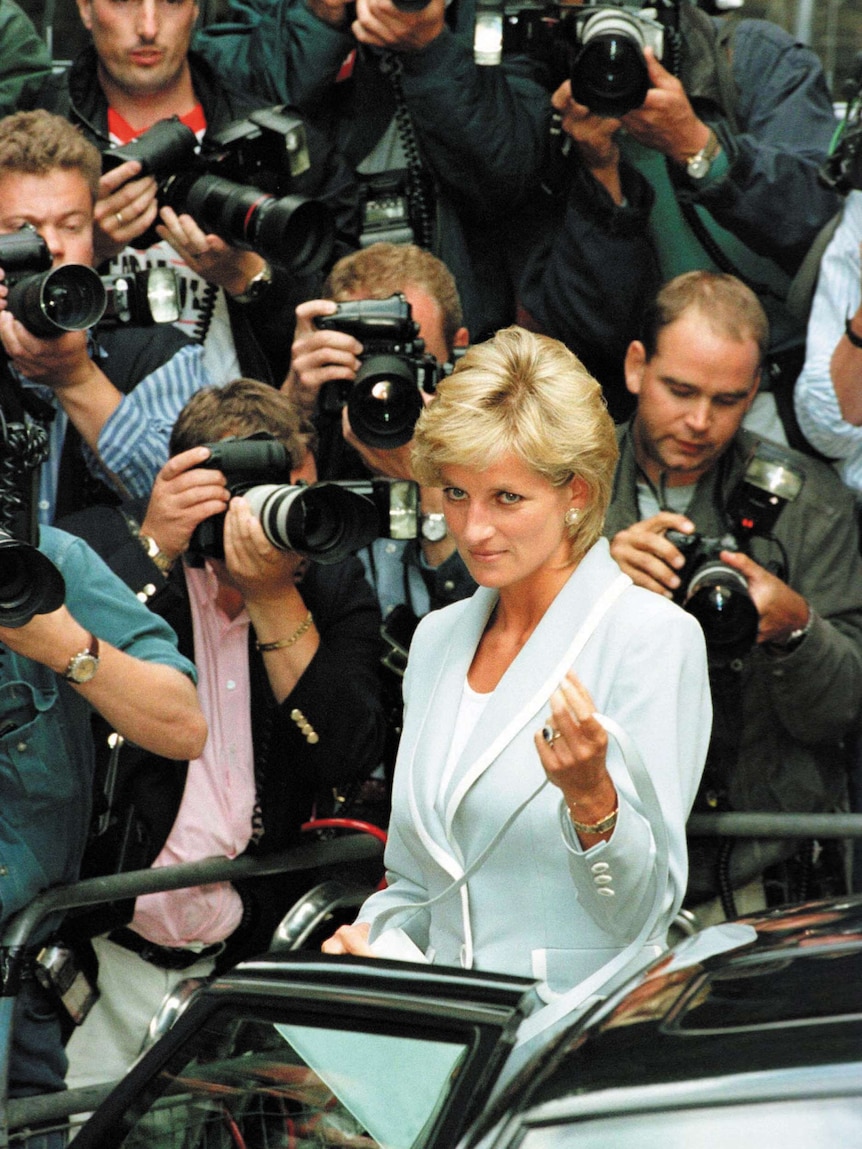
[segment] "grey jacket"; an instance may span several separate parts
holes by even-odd
[[[814,615],[812,629],[800,645],[788,655],[774,655],[757,646],[730,667],[711,673],[714,714],[713,736],[702,791],[712,789],[723,807],[744,811],[826,812],[835,808],[845,791],[849,741],[857,730],[862,706],[862,567],[852,496],[829,467],[807,456],[794,456],[807,477],[798,499],[786,505],[773,532],[787,555],[785,582],[805,597]],[[714,469],[700,481],[687,513],[701,535],[722,535],[727,527],[721,511],[758,437],[741,430]],[[636,464],[628,425],[619,430],[621,454],[604,534],[610,538],[640,518],[636,495]],[[735,847],[731,874],[734,886],[743,883],[792,850],[794,843],[744,842]],[[782,557],[778,544],[755,537],[749,551],[755,561],[771,570]],[[696,894],[699,875],[693,858],[690,893]]]

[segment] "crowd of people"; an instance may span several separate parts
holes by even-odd
[[[698,838],[685,832],[691,810],[817,813],[862,808],[862,567],[858,529],[862,476],[862,187],[843,199],[818,179],[836,128],[831,97],[817,56],[769,21],[712,16],[690,0],[677,0],[663,42],[644,49],[641,102],[591,108],[572,68],[572,13],[561,13],[555,52],[506,43],[496,64],[474,51],[474,0],[431,0],[416,11],[382,0],[224,0],[224,20],[200,29],[195,0],[77,0],[87,48],[60,74],[15,0],[0,0],[0,528],[63,575],[65,604],[11,619],[0,600],[0,928],[47,885],[89,875],[288,849],[310,817],[360,808],[388,829],[385,886],[324,944],[327,951],[377,955],[409,944],[419,959],[532,976],[542,998],[584,1003],[629,965],[658,952],[682,906],[702,923],[853,886],[852,862],[834,841]],[[184,976],[203,976],[263,949],[304,886],[280,876],[155,894],[41,927],[2,993],[15,998],[9,1092],[19,1097],[118,1077],[135,1058],[160,999]],[[269,526],[248,490],[275,483],[294,509],[306,483],[371,484],[379,478],[417,483],[414,537],[369,537],[335,555],[303,535],[298,511]],[[178,305],[169,319],[58,324],[47,289],[24,305],[15,280],[69,265],[95,270],[112,293],[166,270]],[[100,991],[88,1015],[73,1025],[36,971],[44,941],[64,937]],[[182,153],[143,146],[167,120]],[[837,218],[806,292],[810,252]]]

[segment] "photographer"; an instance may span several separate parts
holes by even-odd
[[[713,732],[697,808],[708,810],[825,812],[845,802],[848,761],[862,700],[862,571],[852,499],[829,466],[783,449],[788,462],[805,474],[800,493],[784,507],[771,533],[748,540],[744,549],[720,547],[719,560],[743,576],[757,615],[756,640],[748,651],[730,659],[712,658]],[[640,585],[670,598],[686,578],[686,553],[668,537],[668,531],[717,540],[730,529],[728,506],[758,440],[740,427],[756,395],[767,337],[766,318],[754,294],[732,276],[693,271],[666,284],[645,317],[642,340],[632,342],[625,361],[626,382],[638,405],[632,420],[619,431],[621,455],[605,529],[616,562]],[[718,839],[690,840],[689,906],[696,907],[722,891],[727,916],[763,905],[817,895],[804,861],[797,864],[799,843],[741,839],[718,847]],[[827,893],[832,878],[827,859],[821,870]]]
[[[173,328],[165,325],[148,328],[121,327],[95,335],[92,331],[74,330],[50,337],[33,334],[8,307],[8,286],[0,279],[0,341],[14,371],[26,390],[47,405],[45,418],[50,420],[51,454],[40,475],[39,521],[46,522],[89,503],[116,500],[107,484],[154,434],[149,446],[158,458],[152,473],[161,465],[168,432],[153,432],[157,423],[152,412],[142,412],[137,424],[137,444],[130,441],[131,428],[124,415],[117,415],[130,391],[146,378],[164,406],[178,386],[192,392],[208,383],[199,350]],[[0,121],[0,269],[3,263],[3,236],[17,234],[27,224],[36,240],[40,235],[54,267],[77,264],[89,267],[93,260],[93,215],[101,167],[100,154],[64,118],[39,110],[10,116]],[[102,436],[112,417],[123,422],[110,446]],[[89,476],[83,464],[82,440],[101,481]]]
[[[199,667],[202,706],[210,721],[210,738],[202,756],[169,775],[161,758],[134,753],[122,769],[114,813],[122,823],[131,810],[142,850],[129,868],[284,849],[298,839],[300,823],[333,807],[333,798],[369,773],[379,758],[383,729],[377,666],[379,612],[355,557],[326,565],[271,545],[244,497],[229,497],[234,475],[209,467],[207,443],[266,431],[286,450],[293,480],[314,478],[308,434],[289,399],[263,383],[243,379],[197,393],[181,412],[172,434],[171,458],[159,474],[147,507],[129,506],[95,529],[110,563],[124,549],[137,514],[140,533],[154,542],[167,583],[149,598],[149,607],[172,624],[182,649]],[[70,1085],[101,1081],[120,1075],[136,1055],[160,1000],[180,978],[210,973],[216,961],[228,964],[266,949],[279,920],[311,882],[284,875],[244,882],[240,891],[228,883],[138,898],[131,923],[94,940],[100,962],[101,999],[70,1043]],[[222,533],[224,559],[204,556],[199,527],[225,511]],[[151,562],[138,545],[141,564]],[[75,530],[88,525],[79,515]]]
[[[126,272],[157,265],[174,266],[183,281],[181,329],[205,347],[205,362],[213,382],[226,382],[241,374],[276,383],[287,371],[285,332],[290,332],[295,304],[317,288],[317,276],[293,274],[267,262],[259,253],[232,245],[201,228],[189,214],[158,203],[156,179],[141,175],[138,163],[131,161],[107,172],[102,178],[97,213],[96,248],[99,260],[111,259],[111,270]],[[160,120],[176,116],[202,139],[264,105],[249,98],[248,90],[231,81],[234,72],[228,65],[217,73],[188,48],[199,7],[191,0],[142,0],[133,4],[119,4],[111,0],[78,0],[79,13],[93,41],[73,63],[68,75],[68,117],[101,149],[131,142]],[[356,195],[352,175],[321,135],[310,135],[311,171],[296,179],[295,194],[322,197],[335,212],[342,251],[351,248],[356,227]]]
[[[466,347],[469,339],[454,278],[441,261],[417,246],[380,243],[342,258],[331,271],[324,288],[327,298],[308,301],[297,308],[297,328],[292,350],[291,368],[282,387],[317,426],[319,440],[317,459],[321,478],[352,478],[374,473],[396,478],[412,478],[410,459],[412,440],[390,449],[373,447],[358,438],[351,427],[345,405],[327,401],[327,388],[352,383],[362,363],[363,345],[355,336],[336,328],[320,329],[315,321],[338,312],[337,304],[368,299],[383,300],[400,293],[407,300],[425,350],[440,365],[450,362],[456,349]],[[423,520],[419,543],[399,549],[390,541],[379,540],[365,557],[372,584],[377,587],[384,616],[398,603],[407,601],[421,617],[427,610],[472,593],[472,585],[448,535],[435,529],[442,524],[442,506],[438,492],[422,489]]]
[[[179,769],[174,759],[199,754],[206,738],[206,727],[194,692],[194,666],[177,652],[175,637],[161,620],[154,618],[81,540],[47,526],[40,531],[39,555],[53,563],[65,580],[65,601],[56,609],[32,615],[23,625],[6,625],[8,600],[0,608],[0,792],[0,928],[49,886],[77,881],[92,803],[94,749],[91,722],[95,711],[123,736],[165,758],[167,772]],[[34,934],[19,966],[3,951],[3,995],[15,996],[12,1024],[9,1094],[13,1098],[61,1091],[67,1061],[62,1048],[59,998],[42,985],[36,971],[37,954],[60,926],[56,913]],[[27,559],[28,591],[35,587],[34,558]],[[13,968],[22,978],[19,988],[5,981]],[[65,1133],[47,1142],[55,1147],[65,1145]],[[15,569],[5,549],[4,575]],[[0,1025],[4,1042],[9,1033]]]
[[[813,447],[837,462],[839,473],[855,494],[858,502],[862,502],[862,342],[862,262],[859,257],[862,244],[862,193],[862,189],[849,191],[840,222],[822,257],[809,320],[805,364],[798,381],[795,396],[796,410],[801,429]]]
[[[358,0],[355,7],[341,0],[229,0],[230,23],[208,27],[194,41],[213,66],[226,71],[266,101],[286,101],[321,119],[321,125],[361,178],[368,200],[364,244],[375,239],[413,242],[436,253],[456,275],[470,332],[488,335],[513,318],[514,305],[506,257],[510,210],[529,193],[546,151],[549,112],[541,68],[526,56],[506,53],[500,67],[479,67],[472,56],[476,8],[474,0],[429,0],[420,10],[404,11],[391,0]],[[388,209],[396,202],[404,207],[394,219]]]
[[[741,277],[756,293],[770,320],[769,356],[765,368],[757,409],[746,420],[804,448],[792,415],[792,388],[804,355],[805,324],[785,306],[789,286],[818,230],[837,211],[837,198],[817,182],[818,167],[827,155],[835,124],[828,88],[817,55],[767,20],[710,18],[687,0],[670,5],[679,20],[679,65],[674,66],[676,48],[667,32],[661,61],[650,46],[644,50],[649,86],[641,105],[616,117],[598,115],[572,97],[571,81],[565,80],[551,98],[561,120],[563,148],[546,174],[545,186],[512,230],[525,252],[518,296],[531,326],[564,340],[602,381],[612,414],[618,421],[632,413],[620,366],[646,304],[662,282],[679,273],[699,268],[719,270]]]

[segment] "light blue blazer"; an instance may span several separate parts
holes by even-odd
[[[405,723],[395,771],[390,834],[385,855],[388,887],[366,901],[357,920],[372,922],[371,939],[388,926],[401,926],[432,962],[508,972],[538,979],[548,1000],[582,982],[642,935],[639,963],[658,953],[682,900],[687,878],[685,827],[705,759],[712,723],[704,640],[697,621],[662,597],[626,581],[572,665],[602,714],[616,721],[634,742],[657,795],[668,848],[665,888],[657,891],[656,835],[618,744],[610,739],[607,764],[619,794],[619,818],[611,839],[584,850],[571,826],[559,789],[547,782],[532,738],[550,716],[548,701],[575,633],[620,573],[602,538],[581,561],[493,692],[441,795],[440,784],[468,669],[497,598],[496,591],[481,587],[471,598],[425,616],[414,636],[405,681]]]

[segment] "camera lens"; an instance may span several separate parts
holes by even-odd
[[[84,330],[94,325],[103,315],[107,302],[107,295],[102,281],[94,270],[84,265],[66,264],[42,273],[22,277],[10,287],[7,299],[9,310],[34,336],[53,337],[67,331]]]
[[[304,554],[321,564],[339,563],[350,554],[371,542],[378,534],[377,511],[372,501],[333,484],[321,483],[306,487],[268,484],[251,488],[244,495],[268,539],[275,548]]]
[[[35,547],[7,535],[5,531],[0,531],[0,625],[16,628],[27,624],[35,614],[48,613],[57,609],[63,604],[65,597],[65,584],[62,576],[53,563]]]
[[[617,11],[597,14],[587,21],[582,34],[582,47],[575,60],[571,72],[572,97],[596,114],[608,117],[619,117],[642,105],[650,88],[650,82],[643,50],[643,37],[636,22],[625,13]]]
[[[278,199],[259,190],[205,173],[185,186],[185,181],[177,180],[170,189],[169,202],[176,210],[187,211],[203,229],[212,231],[229,242],[252,249],[273,262],[293,271],[312,272],[320,269],[328,260],[334,244],[334,225],[328,208],[322,203],[296,196],[286,196]]]
[[[756,641],[759,618],[757,610],[750,596],[746,580],[742,574],[719,560],[706,561],[695,573],[688,586],[684,607],[701,624],[709,655],[717,661],[728,661],[744,655]]]
[[[422,410],[423,404],[416,376],[410,365],[397,355],[372,355],[362,363],[349,395],[347,406],[351,428],[361,441],[372,447],[390,449],[405,444],[412,438],[416,422]]]

